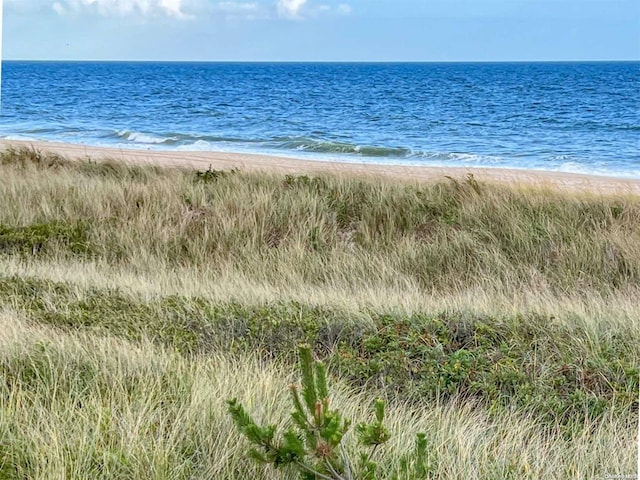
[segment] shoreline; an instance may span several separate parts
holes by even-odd
[[[73,160],[88,158],[99,160],[111,159],[133,164],[143,164],[170,167],[189,167],[199,169],[211,168],[220,170],[238,168],[245,171],[290,174],[315,174],[326,173],[360,175],[424,182],[440,180],[445,177],[463,178],[468,174],[473,174],[478,180],[527,186],[551,187],[563,190],[640,195],[640,179],[632,179],[573,173],[511,168],[473,167],[452,166],[448,167],[389,165],[369,163],[353,163],[306,159],[248,153],[234,153],[214,151],[170,151],[125,149],[56,142],[32,141],[0,140],[0,149],[29,147],[57,154]]]

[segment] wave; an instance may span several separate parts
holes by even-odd
[[[150,134],[126,130],[121,130],[112,135],[107,134],[105,137],[113,136],[117,138],[135,143],[158,145],[161,144],[171,144],[177,141],[178,139],[174,137],[167,137],[157,136]]]
[[[246,142],[250,144],[251,140],[232,137],[228,137],[205,135],[198,135],[172,132],[166,133],[155,133],[141,132],[129,130],[121,130],[117,131],[110,131],[101,136],[103,139],[124,140],[136,144],[163,145],[167,145],[171,146],[175,145],[184,146],[205,142],[211,143],[222,142]]]
[[[48,127],[36,127],[24,130],[24,133],[27,134],[37,135],[42,134],[54,134],[58,132],[58,128]]]
[[[37,139],[39,138],[18,134],[12,134],[6,135],[2,134],[4,135],[0,135],[0,139],[8,141],[34,142],[39,140]]]
[[[433,152],[417,151],[412,154],[412,158],[416,158],[433,162],[439,162],[445,165],[449,163],[456,163],[490,165],[496,166],[505,164],[506,159],[502,157],[492,155],[464,153],[460,152]]]
[[[279,143],[279,147],[283,149],[320,153],[325,153],[348,154],[369,157],[409,157],[412,153],[411,149],[400,147],[392,147],[352,144],[344,142],[336,142],[306,138],[297,138],[285,139]]]
[[[254,139],[232,137],[204,135],[194,135],[174,132],[161,134],[139,132],[128,130],[121,130],[114,132],[108,132],[103,138],[129,142],[135,144],[166,146],[173,146],[178,147],[182,150],[188,150],[190,146],[199,151],[209,146],[213,151],[219,143],[247,145],[254,147],[261,147],[269,149],[316,153],[356,155],[366,157],[383,157],[402,158],[412,156],[413,152],[407,148],[356,144],[301,137],[252,138]]]
[[[304,137],[244,138],[223,136],[193,135],[178,133],[170,133],[161,135],[124,131],[120,131],[117,138],[135,144],[146,145],[185,151],[209,151],[222,150],[290,155],[308,155],[316,158],[349,160],[351,158],[366,158],[421,164],[425,162],[435,162],[440,165],[465,163],[464,164],[500,165],[505,161],[502,157],[467,153],[422,151],[404,147],[361,144]]]

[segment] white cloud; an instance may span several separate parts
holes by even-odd
[[[219,13],[229,18],[236,18],[250,20],[268,17],[268,13],[261,5],[256,2],[247,2],[223,1],[214,5],[213,10],[215,13]]]
[[[222,11],[232,13],[246,11],[255,11],[260,6],[255,2],[245,3],[241,2],[229,1],[218,2],[217,7]]]
[[[348,4],[341,4],[337,6],[337,12],[340,14],[344,15],[348,15],[352,13],[352,7]]]
[[[151,18],[160,18],[164,17],[177,19],[204,18],[221,18],[243,20],[264,20],[280,18],[295,20],[309,19],[327,15],[347,15],[353,12],[350,4],[327,1],[311,0],[5,0],[5,6],[11,11],[26,13],[41,11],[52,11],[61,16],[91,13],[107,16],[133,16]]]
[[[325,4],[321,4],[315,5],[309,4],[305,6],[305,17],[309,18],[310,17],[314,18],[323,15],[340,15],[344,16],[352,14],[352,7],[348,4],[342,3],[337,5]]]
[[[183,11],[182,6],[182,0],[160,0],[159,3],[160,8],[163,9],[166,14],[173,17],[180,18],[187,16]]]
[[[308,1],[306,0],[277,0],[277,6],[278,14],[282,17],[295,19],[296,18],[300,18],[300,14],[302,9]]]
[[[89,9],[97,11],[100,15],[119,15],[123,16],[137,14],[145,16],[165,16],[182,19],[189,17],[184,11],[184,0],[61,0],[53,3],[52,8],[59,14],[71,13]]]
[[[52,6],[53,10],[58,14],[60,15],[64,15],[66,12],[65,8],[64,7],[61,3],[57,2],[54,2]]]

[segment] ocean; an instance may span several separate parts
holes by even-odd
[[[522,168],[640,178],[640,62],[548,63],[396,63],[386,64],[338,63],[161,63],[139,62],[7,62],[3,64],[0,139],[43,140],[125,148],[176,150],[203,150],[258,153],[323,160],[415,165]]]

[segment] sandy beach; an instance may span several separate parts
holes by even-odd
[[[471,172],[478,180],[504,183],[541,186],[571,190],[589,191],[603,193],[640,194],[640,179],[631,179],[569,173],[519,169],[387,165],[363,163],[349,163],[309,160],[267,155],[208,151],[165,151],[112,148],[63,143],[5,140],[0,140],[0,149],[29,147],[58,154],[70,159],[90,158],[95,160],[110,159],[137,164],[150,164],[162,166],[223,169],[238,168],[245,171],[257,171],[293,174],[333,173],[388,177],[425,182],[439,180],[446,176],[461,179]]]

